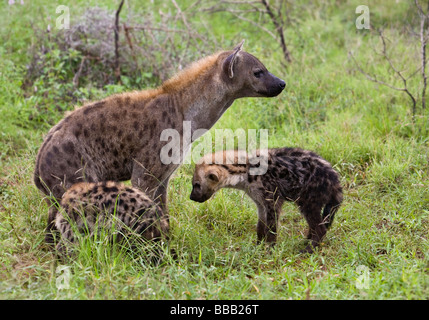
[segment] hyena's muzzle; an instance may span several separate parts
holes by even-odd
[[[285,81],[279,78],[268,72],[268,73],[264,82],[266,83],[266,89],[265,96],[270,97],[274,97],[278,95],[282,92],[286,85]]]
[[[199,202],[201,203],[206,201],[211,197],[214,192],[209,190],[204,190],[207,188],[202,187],[198,182],[193,184],[193,188],[191,193],[190,198],[193,201]]]

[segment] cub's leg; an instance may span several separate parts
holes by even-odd
[[[314,248],[317,247],[326,233],[326,227],[324,223],[321,215],[322,205],[315,203],[307,203],[300,206],[300,210],[309,225],[309,229],[307,237],[310,241],[310,244],[302,251],[312,253]]]
[[[281,199],[277,199],[276,201],[269,199],[264,199],[264,203],[258,206],[258,220],[257,229],[258,243],[264,240],[268,243],[275,245],[277,238],[277,232],[279,217],[281,212],[281,208],[284,201]]]
[[[261,204],[257,204],[258,209],[258,213],[257,232],[257,244],[258,244],[266,238],[267,231],[266,216],[266,212],[265,207]]]

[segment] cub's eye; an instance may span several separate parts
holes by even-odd
[[[254,75],[256,78],[260,78],[262,76],[263,72],[262,70],[257,70],[259,71],[255,71],[254,74]]]
[[[214,174],[209,174],[208,177],[208,179],[212,181],[217,182],[219,181],[217,176]]]

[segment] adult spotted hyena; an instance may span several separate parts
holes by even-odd
[[[47,195],[52,195],[58,202],[66,189],[78,182],[122,181],[131,179],[132,185],[147,193],[154,199],[166,205],[166,189],[170,177],[179,165],[175,163],[163,164],[160,155],[163,146],[172,141],[160,141],[160,135],[164,129],[175,129],[183,137],[184,121],[190,121],[192,134],[199,129],[210,129],[236,99],[246,97],[275,97],[285,88],[285,82],[271,74],[257,58],[242,50],[242,43],[231,51],[222,51],[198,61],[155,89],[114,95],[103,100],[86,105],[74,111],[62,120],[49,131],[37,155],[34,178],[36,186]],[[184,157],[185,150],[189,150],[191,142],[182,143],[187,139],[182,139],[180,149],[180,162]],[[50,232],[52,227],[53,215],[51,210],[48,218],[47,241],[51,241]]]
[[[258,242],[264,239],[268,242],[276,243],[278,221],[284,201],[292,201],[296,203],[309,226],[308,237],[311,241],[304,251],[312,252],[312,248],[318,245],[332,222],[335,214],[343,199],[339,176],[328,162],[313,152],[296,148],[267,149],[267,159],[263,159],[262,153],[257,152],[258,161],[254,161],[245,151],[232,150],[223,152],[223,154],[209,154],[203,157],[196,166],[192,182],[193,188],[190,198],[195,201],[202,202],[206,201],[218,190],[222,188],[233,188],[244,190],[256,204],[258,209],[258,219],[257,230]],[[260,175],[250,175],[251,170],[262,165],[267,165],[266,172]]]
[[[57,251],[63,255],[67,252],[70,245],[74,243],[77,237],[76,232],[83,234],[93,234],[98,229],[102,229],[110,233],[111,238],[119,242],[125,237],[133,235],[145,240],[158,241],[162,239],[168,239],[169,229],[168,215],[163,212],[162,208],[139,189],[130,187],[118,182],[107,181],[96,183],[88,183],[84,182],[75,184],[63,194],[59,207],[55,212],[55,225],[61,237],[57,243]]]

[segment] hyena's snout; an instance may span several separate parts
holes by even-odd
[[[202,189],[200,185],[201,184],[195,183],[193,186],[192,193],[191,191],[190,199],[193,201],[200,202],[200,203],[204,202],[209,199],[211,195],[206,194]]]
[[[279,95],[283,90],[286,86],[286,85],[285,81],[277,77],[270,73],[269,74],[269,78],[268,76],[266,82],[267,96],[272,97]]]
[[[202,202],[201,203],[205,201],[205,200],[202,195],[197,193],[193,191],[192,192],[190,196],[190,200],[198,202]]]

